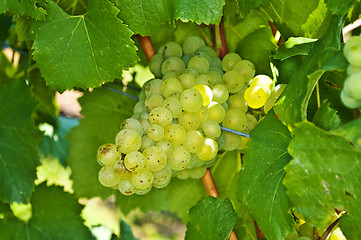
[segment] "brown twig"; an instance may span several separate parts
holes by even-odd
[[[147,36],[136,35],[142,47],[146,57],[148,61],[149,61],[151,57],[155,54],[155,51],[152,43],[149,37]]]
[[[257,239],[265,238],[264,234],[262,232],[259,228],[257,223],[256,222],[255,220],[254,223],[256,231]]]
[[[219,30],[221,42],[222,44],[221,49],[219,55],[219,56],[221,59],[229,52],[228,45],[226,39],[225,29],[224,27],[223,18],[221,22],[219,25]]]
[[[322,235],[320,239],[321,240],[325,240],[328,236],[332,230],[337,224],[339,222],[340,218],[337,218],[325,231]]]
[[[271,21],[269,21],[269,24],[271,28],[273,35],[274,36],[275,36],[278,30],[277,29]],[[284,44],[284,39],[283,41],[282,37],[280,37],[277,43],[277,46],[282,46],[280,45]]]

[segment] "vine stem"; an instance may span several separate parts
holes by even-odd
[[[155,53],[155,51],[152,43],[149,37],[150,36],[145,36],[137,35],[137,37],[142,47],[148,62]]]
[[[328,236],[332,230],[337,224],[339,222],[340,218],[337,218],[325,231],[322,235],[320,239],[321,240],[325,240]]]

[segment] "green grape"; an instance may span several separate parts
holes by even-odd
[[[201,128],[202,128],[206,137],[210,138],[215,139],[215,140],[219,138],[221,134],[221,129],[218,122],[214,120],[210,119],[207,120],[201,124]]]
[[[196,153],[191,153],[191,160],[187,168],[190,169],[197,167],[199,167],[203,166],[205,162],[199,159]],[[202,145],[203,147],[203,144]]]
[[[194,54],[187,54],[183,56],[182,59],[184,61],[185,65],[188,65],[189,60],[193,57],[194,57]]]
[[[225,55],[222,60],[222,67],[224,71],[229,71],[234,67],[236,63],[242,60],[240,56],[236,53],[229,53]]]
[[[249,138],[242,136],[240,136],[241,140],[241,142],[239,146],[238,145],[237,150],[242,151],[240,152],[244,152],[246,150],[248,142],[249,142]]]
[[[143,85],[145,85],[144,90],[145,96],[148,97],[154,94],[157,94],[162,95],[161,87],[163,83],[163,80],[159,79],[152,79],[148,81]]]
[[[177,43],[172,41],[166,44],[164,49],[163,54],[166,58],[173,57],[182,57],[183,53],[182,47]]]
[[[229,108],[226,113],[225,117],[222,123],[224,127],[238,131],[243,131],[246,126],[247,122],[247,118],[246,115],[241,109],[237,108],[233,107],[235,108]]]
[[[142,124],[139,122],[140,121],[132,118],[127,118],[129,119],[124,120],[121,125],[121,129],[133,129],[137,131],[142,137],[143,134],[143,129]]]
[[[198,158],[202,160],[203,161],[209,161],[216,157],[218,150],[218,145],[216,141],[210,138],[205,138],[204,143],[204,144],[199,152],[196,153]]]
[[[140,114],[139,121],[141,121],[143,119],[149,120],[149,112],[145,110],[145,111]]]
[[[346,107],[351,108],[357,108],[361,106],[361,101],[359,101],[349,96],[345,90],[343,89],[341,92],[341,100]]]
[[[155,146],[151,146],[145,149],[144,148],[143,154],[146,159],[145,162],[145,167],[151,171],[154,172],[161,170],[167,163],[167,156],[165,152],[159,147]]]
[[[201,47],[205,46],[205,43],[202,38],[201,38],[197,36],[189,36],[184,40],[183,47],[184,54],[191,54],[195,52],[195,51]]]
[[[146,110],[149,112],[156,107],[160,107],[164,104],[163,103],[164,100],[162,96],[158,94],[155,94],[148,96],[145,101]]]
[[[235,107],[241,109],[245,114],[248,110],[248,105],[245,99],[243,94],[233,94],[235,95],[231,95],[228,100],[228,107],[231,108]]]
[[[141,124],[142,125],[143,133],[146,132],[147,132],[147,130],[150,125],[149,121],[147,120],[149,119],[140,119],[139,121]],[[148,116],[150,115],[148,114],[147,114]]]
[[[119,160],[115,162],[113,166],[114,173],[118,178],[122,180],[122,179],[126,179],[130,177],[131,176],[131,172],[126,168],[124,164],[124,160]]]
[[[207,107],[206,106],[202,106],[200,110],[195,113],[197,116],[200,122],[201,123],[207,120],[209,116],[209,111]]]
[[[142,190],[144,189],[137,189],[135,192],[135,194],[140,195],[144,195],[148,193],[152,188],[152,186],[149,187],[149,188]]]
[[[182,125],[187,131],[191,130],[195,130],[199,128],[200,122],[196,114],[191,112],[183,112],[183,113],[179,115],[178,120],[178,124]]]
[[[236,134],[224,131],[222,131],[222,134],[224,138],[224,145],[223,149],[227,151],[232,151],[237,149],[240,145],[242,140],[241,136],[240,136]]]
[[[224,149],[225,141],[223,131],[222,131],[220,136],[217,140],[216,138],[216,141],[218,145],[219,149],[220,150]]]
[[[176,175],[177,178],[183,180],[190,178],[191,174],[193,169],[186,169],[179,171]]]
[[[187,68],[184,72],[183,70],[183,73],[188,73],[192,75],[196,78],[199,76],[199,72],[196,70],[191,68]]]
[[[189,169],[192,170],[191,173],[190,177],[194,179],[198,179],[202,178],[205,174],[207,170],[207,168],[205,167],[196,167],[198,168]]]
[[[219,56],[212,56],[212,66],[219,68],[220,68],[220,69],[222,72],[221,74],[223,75],[222,62],[223,61],[219,58],[217,57]]]
[[[140,93],[139,94],[139,101],[144,101],[146,97],[145,94],[144,88],[142,88]]]
[[[220,67],[212,65],[211,67],[210,65],[209,71],[211,71],[218,72],[222,77],[224,74],[224,73],[222,69],[222,67]]]
[[[139,120],[141,115],[140,113],[135,113],[137,114],[133,114],[131,117],[132,119]]]
[[[153,186],[157,188],[163,188],[167,186],[170,183],[172,175],[172,170],[168,164],[166,164],[164,168],[156,172],[153,172],[153,178],[154,176],[153,182]]]
[[[223,74],[222,75],[217,71],[211,70],[208,72],[208,76],[209,75],[212,77],[214,85],[219,84],[223,84],[222,76]]]
[[[183,92],[183,88],[180,82],[177,78],[167,78],[169,79],[165,79],[163,83],[161,88],[162,90],[163,96],[166,98],[176,93],[182,94],[181,93]]]
[[[153,55],[149,62],[149,68],[152,73],[157,77],[162,77],[161,66],[163,62],[164,58],[162,54],[156,54],[154,55]]]
[[[180,76],[181,72],[175,71],[169,71],[164,74],[162,79],[164,80],[170,78],[178,78]]]
[[[171,113],[173,118],[177,118],[182,112],[182,107],[178,97],[172,96],[168,96],[163,102],[163,107],[166,107]]]
[[[144,101],[138,101],[135,105],[133,111],[135,114],[138,113],[140,113],[146,111],[145,106],[145,105]]]
[[[245,80],[243,76],[236,71],[232,70],[230,70],[223,75],[223,80],[224,84],[227,88],[230,94],[231,93],[235,93],[240,91],[243,87],[245,83]]]
[[[224,120],[226,112],[223,106],[217,102],[212,102],[208,105],[209,115],[208,119],[210,119],[216,121],[218,123],[220,123]]]
[[[313,237],[313,226],[306,222],[306,223],[301,224],[298,230],[299,234],[299,236],[304,236],[312,239]]]
[[[132,183],[130,179],[122,179],[124,180],[120,180],[118,184],[118,189],[122,194],[127,196],[131,195],[135,193],[137,189],[135,187]]]
[[[140,170],[132,173],[131,179],[131,183],[138,189],[144,190],[149,188],[152,185],[153,181],[153,176],[152,172],[148,169],[147,168],[143,168]]]
[[[298,240],[299,236],[298,238],[298,234],[296,231],[295,233],[291,233],[287,235],[286,234],[285,240]]]
[[[204,52],[206,53],[213,58],[214,57],[218,59],[216,51],[212,48],[207,46],[202,46],[198,48],[198,50],[194,53],[197,54],[199,52]],[[212,62],[211,60],[210,62]]]
[[[195,56],[191,58],[188,63],[187,68],[191,68],[197,70],[197,72],[201,74],[206,73],[210,70],[209,69],[210,65],[208,61],[205,57],[201,56]]]
[[[270,94],[264,90],[264,88],[257,86],[249,86],[251,87],[247,88],[244,94],[244,97],[249,107],[254,108],[252,109],[257,109],[261,107],[265,104],[267,100],[270,96]]]
[[[172,114],[167,108],[163,107],[155,107],[149,114],[149,122],[152,124],[157,124],[162,126],[163,127],[167,126],[167,125],[171,124],[172,120],[173,119]]]
[[[250,87],[254,87],[256,86],[260,87],[266,92],[268,96],[270,96],[273,89],[272,88],[273,82],[271,78],[266,75],[258,75],[252,79],[250,83]]]
[[[168,72],[171,71],[178,72],[182,72],[184,71],[186,67],[185,64],[181,58],[177,57],[171,57],[166,59],[165,59],[161,66],[161,71],[162,75],[164,75]]]
[[[353,66],[354,65],[349,65],[347,68],[347,75],[350,75],[354,73],[361,72],[361,67]]]
[[[156,141],[160,141],[164,136],[164,128],[161,126],[156,124],[151,124],[147,130],[147,136],[153,140]]]
[[[173,151],[173,146],[169,141],[165,140],[161,140],[156,143],[156,146],[162,149],[162,151],[166,153],[167,157],[168,158],[171,154]]]
[[[183,74],[179,76],[179,81],[180,81],[183,88],[186,89],[193,87],[196,83],[196,78],[190,73],[183,73]]]
[[[108,166],[103,166],[100,170],[98,174],[98,179],[101,184],[106,187],[111,187],[117,184],[118,184],[119,180],[120,180],[114,172],[113,166],[111,165],[106,165]]]
[[[213,87],[215,83],[214,82],[213,77],[208,74],[200,74],[197,78],[196,80],[197,84],[201,84],[205,85],[209,87]]]
[[[204,138],[202,134],[199,131],[195,130],[189,130],[186,135],[186,139],[182,146],[186,147],[190,152],[190,153],[194,153],[198,152],[202,148],[204,140]]]
[[[164,139],[168,141],[172,144],[175,145],[179,145],[183,144],[186,138],[186,131],[184,127],[178,124],[172,124],[165,127]]]
[[[194,56],[201,56],[205,58],[206,58],[210,65],[211,65],[212,61],[212,58],[206,51],[198,50],[194,53]]]
[[[140,147],[142,144],[142,138],[140,134],[136,130],[132,129],[123,129],[116,135],[115,142],[119,147],[120,152],[126,154],[133,151],[137,151]]]
[[[203,106],[208,106],[211,101],[212,101],[213,97],[213,93],[211,89],[207,86],[203,84],[196,84],[191,88],[197,90],[201,95],[203,99]]]
[[[229,97],[229,92],[226,86],[222,84],[216,84],[212,89],[213,97],[213,101],[217,102],[221,104],[225,102],[226,102]]]
[[[142,138],[142,144],[139,150],[139,151],[143,151],[146,148],[150,146],[154,146],[156,144],[154,140],[150,138],[146,135],[145,134]]]
[[[331,232],[330,239],[331,240],[347,240],[345,236],[343,234],[340,228],[339,227],[337,228]]]
[[[356,72],[358,73],[354,73],[348,76],[345,81],[343,90],[346,91],[347,95],[356,100],[357,100],[361,101],[361,72]]]
[[[243,131],[243,132],[248,134],[256,125],[258,121],[257,121],[256,117],[248,113],[246,115],[247,121],[246,125]]]
[[[361,67],[361,36],[353,36],[345,43],[343,51],[346,58],[350,64],[357,67]]]
[[[119,146],[109,143],[107,143],[102,145],[98,148],[97,155],[97,159],[100,165],[110,165],[114,164],[117,160],[121,159],[121,154],[119,151]]]
[[[181,146],[174,146],[174,150],[169,159],[168,158],[168,163],[172,170],[176,170],[177,171],[181,170],[186,169],[189,164],[191,160],[191,154],[187,148],[183,146],[179,145]]]
[[[249,82],[255,75],[255,67],[253,63],[247,60],[242,60],[238,62],[233,66],[232,70],[234,70],[242,74],[244,78],[245,82]]]
[[[134,171],[138,171],[141,169],[145,166],[145,158],[142,153],[141,153],[138,151],[134,151],[127,154],[126,155],[124,159],[124,165],[126,168],[127,169],[132,172]]]
[[[200,109],[203,105],[203,100],[202,96],[197,90],[193,89],[187,89],[182,92],[182,93],[179,100],[183,110],[190,112],[196,112],[200,110]]]

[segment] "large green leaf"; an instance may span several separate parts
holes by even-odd
[[[360,148],[361,150],[361,143],[360,139],[361,133],[361,118],[357,118],[357,119],[346,124],[337,129],[334,130],[333,133],[338,134],[341,136],[342,136],[348,140],[353,143],[354,146]]]
[[[228,199],[224,200],[217,198],[211,197],[207,197],[206,199],[199,202],[194,207],[190,209],[189,214],[190,221],[187,225],[187,230],[185,238],[187,240],[206,240],[211,239],[216,240],[221,239],[223,240],[228,239],[231,232],[236,222],[236,215],[233,208],[231,203]]]
[[[287,152],[288,145],[291,139],[291,135],[287,128],[278,120],[272,110],[251,132],[248,145],[243,158],[244,164],[241,171],[238,186],[238,196],[240,201],[244,202],[267,239],[284,239],[286,235],[294,231],[292,216],[289,214],[290,204],[286,194],[286,190],[282,183],[285,172],[282,168],[292,159]]]
[[[68,163],[72,169],[72,178],[74,181],[73,187],[77,197],[85,197],[89,198],[97,196],[106,197],[112,193],[112,190],[101,185],[98,180],[98,172],[101,167],[97,162],[96,157],[96,153],[99,146],[105,143],[114,143],[116,134],[120,131],[120,126],[123,120],[131,116],[133,111],[133,107],[136,101],[105,88],[99,88],[90,93],[85,93],[79,101],[82,107],[82,113],[83,118],[79,120],[79,125],[71,129],[70,133],[68,134],[67,138],[71,145],[68,159]]]
[[[346,14],[353,5],[359,1],[355,0],[345,0],[341,1],[335,0],[325,0],[325,2],[328,8],[332,10],[335,14]]]
[[[150,0],[146,1],[140,0],[112,0],[115,4],[120,10],[120,18],[137,34],[145,36],[149,36],[158,31],[162,24],[171,22],[173,18],[172,11],[172,2],[167,0]]]
[[[271,0],[257,0],[253,1],[243,0],[239,0],[238,3],[239,13],[240,11],[241,16],[245,17],[250,11],[257,8],[262,5],[264,5],[270,1]]]
[[[30,240],[46,240],[50,239],[65,240],[72,239],[87,240],[92,239],[91,233],[83,224],[83,219],[80,217],[81,207],[73,197],[73,196],[68,193],[63,192],[60,187],[48,187],[44,184],[37,186],[36,188],[31,201],[32,207],[32,218],[26,223],[13,216],[0,220],[0,238],[4,240],[21,240],[25,239]]]
[[[0,200],[8,202],[28,202],[34,188],[34,181],[36,178],[36,168],[39,163],[37,148],[41,137],[38,130],[35,126],[31,116],[35,108],[36,104],[30,93],[29,88],[23,81],[17,80],[10,80],[12,81],[0,83],[0,174]]]
[[[46,13],[46,12],[42,7],[38,6],[38,3],[44,3],[44,1],[42,0],[4,0],[0,1],[0,13],[3,13],[7,11],[13,12],[16,14],[20,14],[24,15],[29,16],[37,20],[44,20]]]
[[[298,71],[292,77],[284,92],[280,97],[274,108],[276,113],[282,121],[291,126],[300,121],[307,119],[307,110],[308,102],[311,96],[312,92],[318,81],[325,72],[335,70],[344,69],[346,60],[341,55],[341,39],[340,39],[343,21],[341,17],[335,17],[327,34],[320,39],[315,43],[309,56],[305,60]]]
[[[61,92],[74,87],[78,87],[86,89],[90,87],[98,87],[104,82],[113,81],[115,77],[120,77],[123,69],[127,68],[135,64],[138,59],[134,43],[130,38],[133,34],[116,16],[119,10],[106,0],[102,1],[90,0],[88,12],[84,15],[76,16],[71,16],[66,13],[51,0],[48,4],[46,22],[32,22],[31,27],[32,38],[34,39],[34,43],[32,47],[34,51],[33,56],[36,61],[39,68],[48,85]]]
[[[361,232],[360,223],[360,208],[361,188],[360,184],[361,178],[361,170],[360,166],[361,152],[352,146],[346,139],[341,136],[332,134],[321,129],[308,122],[304,122],[297,125],[297,127],[294,131],[295,137],[291,142],[289,148],[289,152],[294,159],[285,167],[286,175],[283,182],[287,189],[287,193],[298,212],[317,226],[323,226],[335,208],[341,210],[345,209],[348,213],[347,218],[353,219],[357,227],[349,227],[344,232],[346,236],[360,236]],[[343,130],[347,132],[354,130],[353,128]]]
[[[221,20],[223,13],[223,7],[225,4],[225,0],[174,0],[173,2],[174,14],[174,18],[182,20],[184,22],[193,21],[199,24],[203,23],[208,25],[209,24],[219,24]]]

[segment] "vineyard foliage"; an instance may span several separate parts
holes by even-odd
[[[359,109],[351,109],[344,106],[340,97],[349,64],[343,54],[344,43],[351,35],[360,35],[359,28],[343,34],[343,28],[361,17],[361,3],[356,0],[306,0],[302,1],[286,0],[147,0],[0,0],[0,7],[0,77],[0,239],[93,239],[92,226],[84,225],[81,200],[99,197],[113,201],[122,218],[118,232],[114,231],[112,239],[134,239],[126,223],[128,214],[134,211],[168,211],[176,214],[187,228],[185,238],[190,240],[209,239],[228,239],[233,228],[239,239],[258,239],[254,220],[266,239],[277,240],[293,237],[305,222],[314,228],[313,239],[319,239],[337,217],[343,234],[348,239],[361,239],[361,167],[361,121]],[[119,192],[101,185],[98,180],[99,165],[95,154],[100,144],[113,142],[123,120],[132,116],[136,100],[103,87],[105,85],[137,97],[145,78],[144,68],[148,63],[140,41],[141,36],[149,36],[156,51],[169,40],[181,43],[190,35],[201,36],[207,44],[219,53],[224,36],[229,50],[254,63],[257,74],[264,74],[287,86],[274,107],[267,115],[260,113],[259,122],[251,132],[247,149],[241,153],[237,151],[220,152],[217,161],[210,169],[220,194],[218,198],[208,197],[200,179],[174,180],[164,189],[154,189],[146,195],[123,196]],[[79,100],[82,118],[70,120],[63,117],[55,100],[55,93],[73,89],[84,93]],[[15,210],[20,203],[31,207],[31,217],[22,220]],[[51,173],[55,176],[41,176],[42,167]],[[65,180],[71,171],[70,182]]]

